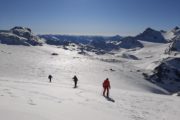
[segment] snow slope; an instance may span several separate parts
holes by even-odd
[[[171,31],[166,32],[162,33],[162,34],[166,40],[171,41],[175,36],[173,32]]]
[[[163,35],[162,35],[160,31],[155,30],[151,28],[147,28],[143,33],[141,33],[135,37],[137,40],[147,41],[151,42],[160,43],[166,43],[167,42]]]
[[[177,96],[162,95],[167,93],[166,91],[159,87],[144,80],[144,79],[141,73],[136,70],[143,70],[140,65],[141,60],[138,61],[125,58],[121,58],[117,55],[115,59],[110,55],[106,55],[100,56],[92,54],[89,56],[85,56],[77,54],[77,51],[70,51],[48,45],[27,47],[23,46],[16,46],[0,45],[0,113],[1,119],[6,120],[58,120],[62,119],[71,120],[90,120],[94,119],[101,120],[116,120],[120,119],[127,120],[152,120],[156,119],[161,120],[179,120],[179,116],[180,112],[179,108],[180,104],[180,100]],[[110,92],[110,97],[113,99],[107,99],[102,96],[102,89],[101,85],[106,76],[110,79],[112,88]],[[141,50],[134,51],[128,50],[129,51],[123,50],[118,54],[126,53],[136,55],[139,59],[145,57],[145,52],[143,55]],[[76,74],[79,79],[77,90],[73,88],[72,77]],[[47,77],[51,73],[53,76],[52,83],[48,83]],[[58,53],[58,56],[52,56],[51,53]],[[134,61],[136,65],[131,65],[132,61]],[[157,48],[162,45],[158,43]],[[149,50],[153,48],[149,45]],[[148,48],[144,51],[148,52]],[[152,59],[156,57],[156,54]]]
[[[90,57],[81,55],[78,55],[76,51],[70,51],[59,48],[52,46],[45,45],[41,47],[7,46],[1,45],[1,56],[3,56],[0,61],[2,70],[0,74],[1,77],[5,77],[10,76],[17,79],[28,79],[31,81],[37,81],[36,79],[41,82],[47,79],[48,74],[52,74],[56,80],[67,82],[67,80],[71,80],[74,74],[77,74],[81,80],[81,83],[86,84],[90,84],[94,85],[101,86],[102,81],[107,77],[113,80],[112,85],[117,88],[129,89],[141,91],[145,91],[145,87],[149,93],[149,89],[153,87],[155,88],[154,85],[148,84],[150,83],[145,81],[141,75],[137,75],[137,73],[131,73],[132,70],[136,69],[132,66],[130,64],[126,64],[127,61],[119,61],[114,63],[110,57],[112,56],[104,55],[108,57],[103,59],[103,55],[100,59],[97,54]],[[51,53],[58,53],[58,56],[52,56]],[[114,69],[116,71],[111,71],[110,69]]]

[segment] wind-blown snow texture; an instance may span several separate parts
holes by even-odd
[[[78,44],[73,42],[68,43],[68,45],[58,46],[44,44],[43,46],[32,46],[28,47],[24,46],[8,45],[0,44],[0,113],[1,119],[6,120],[65,120],[120,120],[118,119],[127,120],[179,120],[180,108],[180,100],[178,94],[170,95],[170,91],[160,85],[161,83],[155,83],[150,82],[144,78],[143,74],[151,74],[154,69],[161,66],[162,60],[174,67],[177,67],[174,61],[178,60],[179,56],[178,51],[172,51],[170,55],[165,52],[171,43],[148,42],[144,40],[136,40],[136,42],[126,43],[131,45],[127,48],[120,47],[120,49],[104,49],[98,41],[93,42],[91,40],[86,47],[85,43]],[[102,96],[102,81],[108,77],[111,83],[110,96],[111,100]],[[107,37],[105,41],[105,45],[109,44],[117,46],[122,45],[124,37],[119,40],[120,36],[115,36],[112,41]],[[75,74],[79,78],[77,90],[73,88],[73,82],[72,78]],[[49,83],[48,78],[49,73],[53,76],[52,83]],[[102,39],[102,37],[98,37],[95,39]],[[138,46],[134,47],[133,48],[133,43]],[[179,83],[175,80],[177,87]],[[104,54],[99,55],[99,52]],[[130,36],[130,41],[132,41]]]

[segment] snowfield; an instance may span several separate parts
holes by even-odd
[[[65,50],[56,46],[45,45],[41,46],[32,46],[28,47],[24,46],[8,45],[0,45],[0,115],[2,120],[121,120],[179,120],[180,114],[180,98],[176,96],[172,96],[165,90],[145,80],[142,74],[143,71],[147,71],[157,65],[159,60],[163,59],[166,55],[161,53],[167,48],[168,44],[153,43],[143,42],[144,48],[137,50],[128,50],[122,49],[114,55],[105,54],[100,56],[93,54],[89,56],[80,55],[75,51]],[[110,98],[112,99],[108,99],[102,96],[102,81],[108,77],[111,83]],[[74,90],[72,78],[75,74],[79,79],[78,84],[78,88]],[[50,73],[53,76],[52,83],[49,83],[47,78]],[[138,60],[131,59],[132,55],[138,58]],[[59,53],[55,56],[50,54],[53,53]],[[151,64],[151,63],[157,60],[157,63]],[[162,52],[156,53],[157,49]],[[126,57],[122,57],[124,54]]]

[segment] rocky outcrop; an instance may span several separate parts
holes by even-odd
[[[176,92],[180,91],[180,58],[168,58],[164,60],[163,60],[160,65],[159,65],[154,69],[153,74],[147,77],[147,79],[157,84],[171,92]]]
[[[41,39],[37,36],[36,36],[32,33],[31,29],[23,27],[15,27],[9,30],[1,30],[0,33],[0,43],[4,44],[13,45],[23,45],[30,46],[30,45],[34,46],[38,45],[42,45],[42,43]]]

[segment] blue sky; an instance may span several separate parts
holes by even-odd
[[[50,33],[55,34],[95,35],[117,35],[115,34],[124,35],[134,35],[139,33],[143,31],[146,27],[151,27],[158,30],[163,29],[168,30],[176,26],[180,26],[180,6],[180,0],[0,0],[0,29],[9,29],[15,26],[21,26],[30,27],[34,33],[39,34],[46,34]]]

